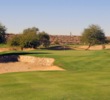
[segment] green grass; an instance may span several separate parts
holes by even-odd
[[[0,44],[0,48],[6,48],[10,46],[6,44]]]
[[[3,100],[110,100],[110,52],[109,50],[95,51],[71,51],[73,50],[67,51],[57,51],[45,50],[39,51],[41,50],[35,50],[37,51],[23,52],[14,52],[0,53],[2,54],[0,55],[13,53],[17,55],[26,55],[44,57],[51,57],[56,59],[55,64],[67,70],[63,72],[57,71],[52,71],[42,72],[44,71],[34,72],[14,73],[10,73],[0,75],[0,99]]]

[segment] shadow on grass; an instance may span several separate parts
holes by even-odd
[[[0,56],[4,56],[17,55],[24,55],[35,54],[39,55],[40,54],[49,54],[51,53],[43,52],[6,52],[8,53],[4,53],[0,54]]]
[[[22,55],[36,54],[38,55],[39,54],[49,54],[51,53],[43,52],[9,52],[11,53],[8,52],[6,53],[4,53],[0,54],[0,63],[4,63],[13,62],[18,62],[19,60],[19,56]]]
[[[68,46],[62,46],[58,45],[60,46],[52,46],[46,49],[49,50],[73,50]]]

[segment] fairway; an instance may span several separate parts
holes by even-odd
[[[33,50],[35,51],[25,52],[5,52],[0,54],[12,54],[27,55],[41,57],[47,57],[54,58],[55,60],[55,65],[65,69],[67,71],[42,71],[18,73],[13,73],[1,74],[0,77],[0,99],[3,100],[110,100],[110,52],[109,50],[95,51],[83,51],[65,50],[61,51],[43,50]]]

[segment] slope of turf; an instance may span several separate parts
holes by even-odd
[[[61,67],[66,69],[68,71],[61,72],[59,71],[35,72],[15,73],[5,74],[0,75],[0,99],[3,100],[110,100],[110,63],[109,65],[110,59],[109,60],[110,55],[110,51],[109,50],[101,51],[54,51],[44,50],[42,51],[31,51],[27,53],[28,52],[14,52],[14,54],[18,54],[35,56],[48,57],[52,57],[56,59],[56,60],[55,64],[59,65]],[[9,53],[1,53],[2,55],[5,54],[11,54]]]
[[[49,51],[43,50],[45,51],[38,51],[40,52],[36,51],[38,52],[34,51],[29,54],[30,55],[35,56],[46,57],[50,57],[55,58],[56,61],[55,64],[69,71],[73,71],[75,72],[82,71],[80,72],[85,71],[105,71],[103,70],[108,71],[106,70],[110,71],[110,63],[109,65],[110,59],[109,60],[110,55],[110,51],[109,50],[95,51],[71,51],[73,50],[65,51],[66,50],[60,51]]]

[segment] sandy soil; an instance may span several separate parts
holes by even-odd
[[[0,48],[0,52],[9,51],[11,50],[8,48]]]
[[[12,62],[10,63],[0,63],[0,74],[5,73],[16,72],[20,72],[33,71],[44,71],[57,70],[63,71],[64,69],[57,67],[59,66],[55,66],[43,67],[45,66],[42,67],[38,66],[34,66],[34,64],[27,63],[21,62],[13,62],[15,63]]]
[[[92,46],[88,49],[91,50],[102,50],[102,45],[98,45],[94,46]],[[89,46],[78,46],[80,47],[76,48],[76,50],[84,50]],[[110,45],[104,45],[107,47],[104,49],[110,49]]]

